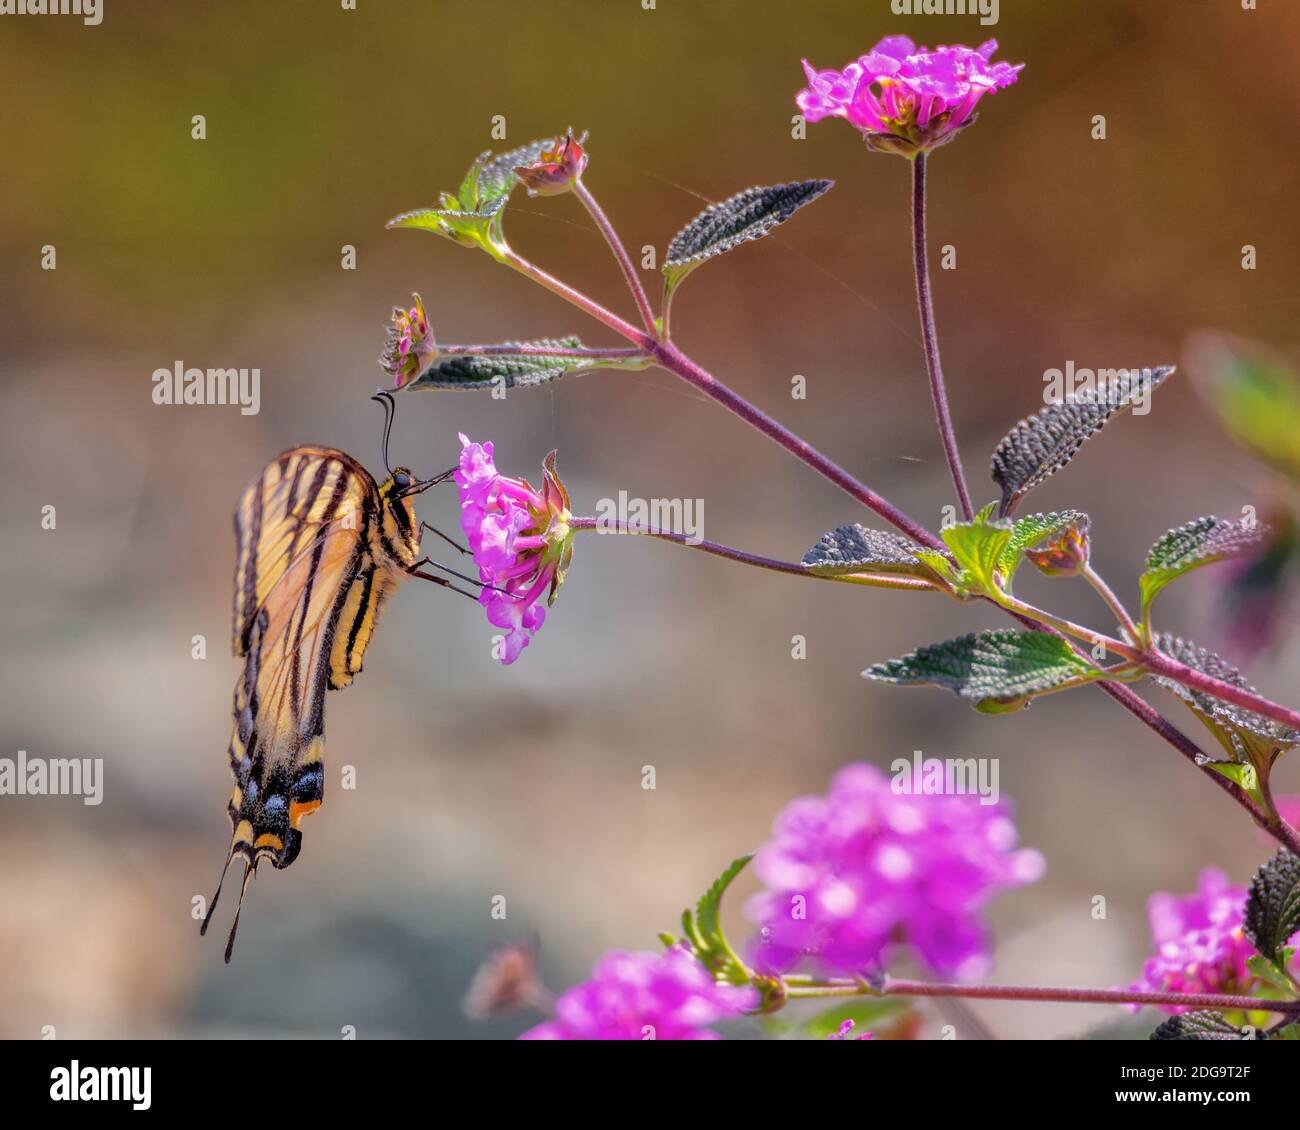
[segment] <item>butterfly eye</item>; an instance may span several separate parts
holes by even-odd
[[[410,475],[403,471],[396,471],[393,476],[393,482],[396,489],[400,491],[410,487],[413,481]]]

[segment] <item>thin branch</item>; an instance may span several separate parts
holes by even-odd
[[[941,365],[932,299],[927,251],[926,216],[926,180],[927,154],[921,153],[912,160],[913,181],[912,221],[914,264],[918,302],[933,406],[947,461],[965,520],[969,521],[974,514],[961,463],[955,432],[951,418]]]
[[[838,979],[787,985],[787,999],[835,996],[860,996],[879,997],[898,996],[1068,1003],[1163,1005],[1231,1011],[1267,1011],[1289,1016],[1300,1016],[1300,1001],[1272,1000],[1241,995],[1184,993],[1122,989],[1097,989],[933,983],[887,977],[877,987],[862,981]]]
[[[568,525],[575,530],[587,530],[633,536],[645,536],[674,543],[692,549],[747,565],[817,580],[833,581],[839,579],[816,574],[801,564],[764,557],[707,540],[696,540],[684,533],[652,527],[642,527],[615,519],[591,517],[570,518]],[[873,574],[870,578],[864,576],[859,583],[885,588],[918,591],[937,591],[933,586],[921,579]]]
[[[657,337],[659,333],[654,313],[633,263],[615,229],[593,196],[580,179],[573,183],[572,191],[584,206],[605,239],[621,270],[635,301],[646,330],[651,336]]]
[[[526,343],[499,343],[501,344],[438,345],[438,352],[441,357],[458,356],[516,356],[569,357],[599,359],[629,359],[643,356],[643,351],[637,348],[600,348],[549,346],[539,346]]]

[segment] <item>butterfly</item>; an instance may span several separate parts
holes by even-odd
[[[245,663],[234,690],[230,766],[235,782],[227,808],[233,834],[221,878],[200,930],[205,935],[231,864],[238,857],[245,863],[239,902],[224,954],[229,964],[244,898],[262,859],[279,869],[291,866],[301,850],[301,821],[323,802],[324,692],[349,686],[358,672],[386,602],[409,577],[419,577],[473,596],[423,567],[428,565],[472,581],[420,554],[423,529],[457,543],[416,517],[412,497],[451,477],[452,471],[421,481],[403,466],[390,471],[381,484],[354,458],[328,446],[305,445],[284,451],[244,490],[234,517],[237,550],[234,583],[232,649]],[[385,402],[384,461],[387,468],[392,398]]]

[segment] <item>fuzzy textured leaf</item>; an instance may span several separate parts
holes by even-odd
[[[1215,737],[1235,761],[1253,765],[1261,776],[1266,776],[1273,761],[1279,753],[1300,744],[1300,733],[1274,720],[1203,692],[1189,688],[1165,676],[1151,675],[1152,681],[1181,699]],[[1153,641],[1157,650],[1200,672],[1244,690],[1254,691],[1240,671],[1215,654],[1170,633],[1162,633]]]
[[[1100,677],[1102,672],[1075,653],[1064,639],[1046,632],[1005,629],[976,633],[919,649],[905,657],[877,664],[863,672],[865,678],[902,685],[934,685],[944,687],[981,709],[997,712],[997,707],[1023,705],[1030,697]]]
[[[968,587],[976,591],[990,590],[995,587],[998,567],[1011,542],[1013,531],[1010,522],[987,521],[981,513],[974,521],[949,525],[940,531],[940,535],[963,573],[963,579]]]
[[[863,574],[911,576],[929,581],[936,580],[934,571],[915,555],[924,547],[899,534],[867,528],[859,524],[842,525],[825,534],[803,557],[802,564],[817,576],[845,578]]]
[[[1300,859],[1286,850],[1282,850],[1257,871],[1250,886],[1245,915],[1245,933],[1265,958],[1277,965],[1285,964],[1284,950],[1291,937],[1300,931]]]
[[[1269,528],[1257,522],[1248,525],[1243,522],[1220,519],[1212,515],[1198,518],[1180,527],[1168,531],[1149,549],[1140,583],[1143,619],[1157,594],[1175,579],[1199,567],[1243,555],[1263,544],[1271,532]]]
[[[1026,493],[1066,466],[1086,441],[1106,424],[1110,418],[1130,407],[1140,396],[1158,386],[1175,370],[1171,365],[1137,372],[1125,371],[1108,379],[1102,387],[1077,392],[1023,420],[999,443],[992,460],[992,478],[1002,491],[998,516],[1007,517]]]
[[[599,368],[617,366],[617,362],[588,357],[517,354],[443,354],[435,358],[431,365],[404,387],[466,390],[489,389],[502,385],[507,388],[532,386],[547,383],[567,374]],[[546,339],[525,343],[502,343],[506,345],[525,345],[535,347],[581,349],[583,345],[575,335],[559,339]]]
[[[669,244],[663,265],[668,287],[672,290],[695,266],[744,243],[762,238],[788,219],[799,209],[825,193],[834,183],[829,180],[811,180],[765,187],[752,187],[709,207],[684,227]]]
[[[1150,1040],[1265,1040],[1268,1036],[1261,1030],[1244,1029],[1228,1023],[1219,1012],[1211,1010],[1198,1010],[1174,1016],[1157,1027],[1151,1035]]]
[[[477,157],[464,177],[456,194],[440,193],[440,207],[413,210],[390,219],[385,227],[431,231],[466,246],[484,246],[501,241],[501,216],[511,193],[519,181],[514,167],[534,163],[552,140],[545,138],[495,156],[488,150]]]

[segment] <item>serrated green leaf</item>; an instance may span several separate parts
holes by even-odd
[[[934,583],[942,581],[933,568],[917,556],[922,546],[899,534],[866,528],[857,523],[838,527],[826,534],[803,555],[802,564],[818,576],[849,580],[862,575],[908,576]]]
[[[1200,691],[1189,688],[1165,676],[1151,675],[1153,682],[1178,697],[1209,730],[1234,761],[1253,766],[1261,779],[1267,780],[1272,764],[1278,755],[1300,743],[1300,733],[1271,719]],[[1239,670],[1215,654],[1170,633],[1162,633],[1153,642],[1157,650],[1200,672],[1244,690],[1254,691]]]
[[[1283,949],[1300,928],[1300,859],[1283,849],[1256,872],[1249,889],[1244,922],[1245,933],[1263,957],[1275,964],[1283,964]]]
[[[1157,1027],[1151,1036],[1150,1040],[1267,1040],[1267,1035],[1261,1030],[1240,1028],[1226,1021],[1220,1013],[1208,1010],[1188,1012],[1172,1017]]]
[[[762,238],[804,206],[826,192],[834,183],[829,180],[811,180],[765,187],[752,187],[709,207],[684,227],[670,242],[663,264],[666,290],[670,295],[685,277],[700,264],[747,242]]]
[[[901,685],[934,685],[944,687],[988,713],[1024,704],[1030,697],[1063,689],[1102,677],[1104,673],[1072,650],[1066,640],[1045,632],[1004,629],[973,634],[919,649],[903,658],[875,665],[863,672],[865,678]]]
[[[543,149],[552,143],[550,139],[533,142],[493,157],[490,150],[480,154],[471,165],[455,195],[445,192],[440,195],[440,207],[419,209],[400,214],[387,222],[386,227],[430,231],[465,246],[478,246],[490,251],[499,251],[502,244],[501,218],[510,194],[519,182],[514,168],[535,162]]]
[[[1087,514],[1072,509],[1060,512],[1042,513],[1025,516],[1014,522],[1010,539],[998,562],[997,568],[1003,579],[1008,588],[1026,551],[1071,530],[1078,531],[1086,538],[1090,520]]]
[[[1066,466],[1083,444],[1114,416],[1132,406],[1139,398],[1155,388],[1175,370],[1171,365],[1134,373],[1125,370],[1107,379],[1101,387],[1077,392],[1023,420],[999,443],[992,460],[992,478],[1002,491],[998,515],[1006,518],[1026,493]]]
[[[980,591],[992,591],[998,588],[997,568],[1012,539],[1013,530],[1010,523],[975,520],[967,523],[956,523],[940,529],[940,536],[948,547],[957,565],[965,573],[963,579],[970,588]]]
[[[685,932],[692,944],[696,957],[713,971],[716,976],[736,984],[747,984],[750,980],[750,972],[737,957],[726,938],[721,922],[720,911],[722,899],[730,885],[752,859],[752,854],[735,859],[722,874],[698,900],[693,915],[689,908],[682,913]]]
[[[1157,594],[1175,579],[1199,567],[1230,559],[1247,553],[1267,540],[1269,529],[1258,522],[1248,524],[1216,518],[1212,515],[1198,518],[1180,527],[1168,531],[1149,549],[1140,583],[1143,622],[1147,622],[1150,607]]]
[[[1285,968],[1294,952],[1293,947],[1284,947],[1277,962],[1273,962],[1259,954],[1247,958],[1247,966],[1252,975],[1275,989],[1280,990],[1288,996],[1295,992],[1295,987],[1287,975]]]
[[[420,209],[399,215],[388,221],[385,228],[422,230],[441,235],[463,246],[482,246],[490,241],[493,223],[500,210],[503,200],[481,212],[452,209]]]
[[[645,367],[649,363],[638,358],[610,359],[595,357],[501,353],[485,354],[458,354],[440,353],[430,365],[404,388],[426,388],[463,390],[526,387],[547,383],[567,374],[603,368],[633,369]],[[502,343],[507,346],[580,350],[584,348],[578,337],[570,336],[560,339],[545,339],[524,343]]]

